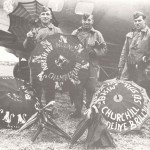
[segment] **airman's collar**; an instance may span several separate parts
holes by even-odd
[[[148,31],[149,27],[147,25],[145,28],[140,31],[146,33]]]
[[[41,27],[46,27],[44,28],[48,27],[49,29],[53,29],[54,27],[55,26],[51,23],[47,26],[41,25]]]
[[[95,29],[92,27],[91,29],[87,30],[88,31],[91,33],[95,33]],[[86,31],[86,30],[86,28],[85,30],[82,26],[78,28],[78,31]]]

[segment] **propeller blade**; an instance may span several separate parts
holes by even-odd
[[[71,137],[61,129],[56,125],[57,126],[54,126],[51,124],[47,122],[46,122],[44,127],[49,130],[58,135],[66,139],[67,140],[71,140]]]
[[[28,127],[34,124],[38,119],[38,112],[37,112],[31,116],[28,120],[18,131],[19,132],[23,131],[24,130]]]
[[[33,142],[34,142],[43,129],[42,125],[39,125],[37,130],[35,134],[31,140]]]
[[[87,118],[85,118],[79,123],[75,132],[73,135],[72,139],[71,140],[71,146],[75,144],[75,141],[76,143],[78,139],[82,136],[85,131],[91,124],[91,119],[90,119],[86,117]]]
[[[87,141],[86,142],[87,149],[103,148],[109,147],[113,147],[114,149],[115,145],[115,144],[112,137],[106,127],[102,122],[101,120],[101,116],[98,114],[96,114],[93,118],[92,124],[88,129]]]

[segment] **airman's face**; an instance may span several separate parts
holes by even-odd
[[[91,15],[88,17],[86,17],[82,19],[82,26],[85,28],[91,28],[93,24],[94,20],[93,21],[93,16]]]
[[[146,24],[145,21],[142,16],[137,17],[139,18],[134,19],[134,25],[137,30],[140,30],[144,28]]]
[[[40,17],[41,22],[45,24],[49,23],[52,18],[51,12],[49,11],[45,12],[43,12],[41,13],[39,19]]]

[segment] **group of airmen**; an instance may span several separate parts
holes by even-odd
[[[126,35],[126,37],[123,48],[121,54],[118,66],[119,78],[125,80],[132,80],[139,84],[148,79],[148,75],[150,68],[148,64],[150,57],[150,28],[146,24],[146,17],[143,12],[138,11],[133,14],[134,29]],[[99,60],[106,55],[107,57],[108,48],[107,50],[107,45],[101,32],[93,28],[94,18],[92,14],[83,14],[82,17],[81,24],[83,24],[79,28],[74,30],[71,34],[77,36],[80,41],[86,48],[90,48],[92,50],[89,52],[90,62],[90,79],[87,84],[86,88],[86,92],[89,92],[91,85],[93,88],[95,92],[95,88],[99,78],[99,73],[100,69],[99,64]],[[53,15],[51,10],[47,7],[43,7],[43,9],[39,17],[36,21],[38,26],[29,31],[23,45],[25,49],[34,49],[35,45],[39,42],[43,40],[47,35],[52,35],[58,33],[62,33],[61,29],[55,26]],[[78,105],[78,102],[75,102],[75,107],[76,111],[72,115],[72,117],[81,117],[81,112],[82,106]],[[87,101],[87,105],[91,104]]]

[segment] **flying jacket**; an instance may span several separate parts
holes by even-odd
[[[149,59],[150,53],[150,29],[147,25],[143,30],[140,31],[142,32],[138,32],[136,31],[130,32],[126,35],[126,39],[122,50],[119,63],[118,67],[122,69],[127,61],[129,64],[137,64],[141,62],[143,58],[143,56],[146,56],[148,60]]]
[[[86,48],[92,48],[94,51],[95,49],[95,51],[98,56],[102,56],[106,55],[107,51],[107,49],[106,42],[105,42],[103,37],[101,33],[97,30],[93,29],[95,28],[90,28],[92,29],[87,31],[85,30],[81,27],[79,27],[79,28],[73,31],[72,34],[72,35],[76,35],[78,38]]]
[[[27,37],[24,42],[24,44],[23,42],[24,48],[25,48],[30,51],[31,50],[33,50],[36,44],[37,43],[43,40],[46,36],[51,35],[58,33],[62,33],[60,29],[57,27],[56,27],[52,24],[51,23],[48,27],[44,27],[40,26],[42,27],[35,28],[32,30],[34,33],[34,37]]]

